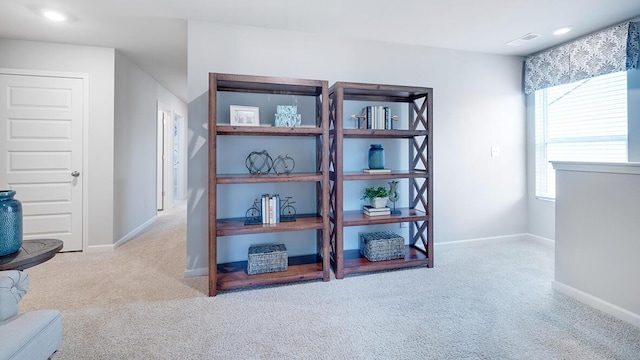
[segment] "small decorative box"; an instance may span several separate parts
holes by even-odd
[[[390,231],[379,231],[381,232],[361,233],[359,235],[360,253],[370,261],[380,261],[404,258],[405,254],[404,239],[402,236]]]
[[[277,112],[275,115],[275,126],[280,127],[299,127],[301,124],[301,114],[297,114],[297,106],[277,105]]]
[[[250,275],[264,273],[286,271],[288,267],[288,260],[286,248],[284,244],[268,244],[264,245],[250,245],[248,253],[248,258],[247,273]]]
[[[281,105],[277,105],[277,113],[280,114],[297,114],[297,106],[291,106]]]

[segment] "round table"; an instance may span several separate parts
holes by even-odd
[[[42,263],[50,259],[55,256],[55,254],[61,250],[63,246],[63,241],[56,239],[36,239],[34,240],[24,240],[20,250],[12,254],[0,256],[0,270],[22,270]]]

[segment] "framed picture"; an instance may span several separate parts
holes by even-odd
[[[260,123],[259,118],[259,107],[243,106],[230,105],[230,124],[238,126],[259,126]]]

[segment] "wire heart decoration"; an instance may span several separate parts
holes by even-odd
[[[274,172],[278,175],[285,174],[290,174],[295,167],[295,160],[287,154],[284,156],[280,155],[274,160],[273,164],[273,168]]]
[[[266,150],[261,151],[254,151],[250,153],[247,157],[245,161],[245,165],[246,167],[252,175],[267,174],[270,172],[273,167],[273,160]]]

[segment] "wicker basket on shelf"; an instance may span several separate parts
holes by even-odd
[[[390,231],[380,231],[378,232],[360,233],[359,235],[360,253],[370,261],[380,261],[404,258],[405,254],[404,239],[402,236]]]
[[[288,260],[286,248],[284,244],[268,244],[264,245],[253,245],[249,247],[248,258],[247,273],[250,275],[274,272],[287,271],[288,267]]]

